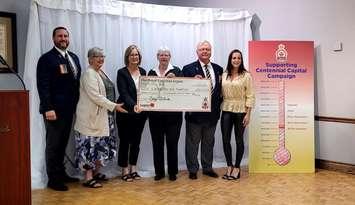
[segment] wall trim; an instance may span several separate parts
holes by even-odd
[[[316,114],[315,119],[317,121],[322,121],[333,122],[346,123],[355,124],[355,119],[349,118],[332,117],[322,116],[317,116]]]
[[[333,171],[341,172],[344,173],[351,174],[355,175],[355,166],[354,164],[350,164],[338,162],[330,161],[329,160],[315,159],[315,164],[317,169],[318,168]]]

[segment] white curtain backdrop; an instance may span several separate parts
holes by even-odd
[[[132,44],[138,45],[142,54],[142,65],[147,71],[157,65],[156,52],[160,46],[167,46],[171,49],[172,57],[171,61],[173,65],[182,66],[196,60],[196,46],[199,41],[206,40],[210,41],[212,45],[212,61],[226,67],[228,54],[232,49],[237,48],[243,52],[245,61],[247,64],[247,47],[252,35],[250,25],[252,16],[248,11],[233,9],[191,8],[185,7],[165,6],[109,0],[34,0],[31,5],[26,51],[24,79],[30,91],[31,160],[32,188],[44,188],[47,182],[44,151],[45,147],[45,131],[42,117],[39,113],[39,100],[36,85],[36,67],[39,57],[53,47],[52,36],[52,30],[58,26],[66,26],[70,33],[70,44],[69,49],[79,56],[84,71],[88,65],[86,55],[89,48],[96,46],[103,48],[106,56],[105,69],[112,81],[116,82],[116,70],[124,66],[123,57],[125,48]],[[138,162],[140,173],[145,176],[150,176],[154,175],[152,147],[150,134],[147,121],[142,138],[140,155]],[[214,167],[225,166],[220,129],[218,124],[216,134],[216,140],[214,154]],[[186,169],[184,152],[185,144],[185,127],[183,124],[179,144],[179,169]],[[119,175],[119,169],[115,162],[105,168],[104,172],[112,177]],[[66,165],[70,174],[82,177],[80,172],[67,163]],[[67,152],[68,157],[73,160],[73,139],[71,137]],[[247,138],[245,138],[246,146],[245,156],[242,163],[245,164],[248,155]]]

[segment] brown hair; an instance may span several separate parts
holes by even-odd
[[[235,53],[239,53],[241,57],[241,63],[238,69],[238,74],[242,74],[248,71],[245,68],[244,63],[243,56],[241,51],[237,49],[235,49],[231,51],[228,58],[228,61],[226,69],[228,73],[228,76],[231,76],[231,72],[233,68],[233,66],[231,62],[233,54]]]
[[[56,33],[57,30],[61,30],[61,29],[65,30],[68,34],[69,37],[69,33],[67,29],[67,28],[60,26],[55,28],[54,29],[52,35],[52,37],[54,37]]]
[[[135,49],[136,49],[138,53],[139,57],[139,60],[138,65],[140,65],[142,57],[140,52],[137,46],[135,45],[130,45],[130,46],[126,48],[124,55],[124,62],[127,67],[129,64],[129,56],[134,48]]]

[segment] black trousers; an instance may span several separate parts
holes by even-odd
[[[118,133],[120,141],[119,143],[118,160],[118,165],[122,167],[127,167],[129,163],[131,165],[136,165],[137,163],[140,147],[141,138],[145,123],[147,117],[145,113],[135,114],[117,113],[117,121]]]
[[[72,126],[73,116],[61,116],[57,114],[57,120],[52,121],[44,119],[46,131],[46,146],[45,150],[46,164],[47,173],[49,181],[61,181],[63,176],[66,175],[64,164],[64,158],[66,149]]]
[[[153,156],[155,172],[156,176],[165,176],[164,155],[164,143],[166,139],[167,154],[168,172],[169,175],[176,175],[178,172],[178,143],[180,135],[180,132],[182,124],[182,115],[181,113],[177,115],[171,115],[149,116],[149,126],[151,134],[153,147]]]
[[[232,159],[231,137],[233,127],[234,125],[234,132],[236,144],[236,160],[234,166],[239,168],[244,152],[244,146],[243,135],[245,128],[243,125],[243,118],[245,117],[246,113],[235,113],[223,111],[222,113],[221,122],[221,127],[223,143],[223,147],[226,160],[228,166],[233,166]]]

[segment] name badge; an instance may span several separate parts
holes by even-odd
[[[65,64],[60,64],[59,67],[60,73],[63,74],[67,74],[68,72],[67,65]]]

